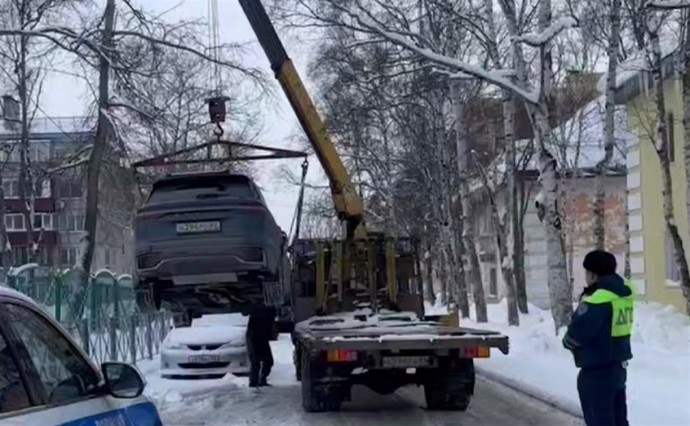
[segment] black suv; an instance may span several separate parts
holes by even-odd
[[[137,299],[141,309],[159,309],[162,305],[176,313],[183,314],[187,324],[193,318],[204,314],[245,312],[264,301],[264,292],[280,280],[285,237],[268,209],[259,189],[249,176],[224,172],[214,172],[170,176],[155,182],[148,198],[136,215],[135,225],[136,285],[139,291]]]

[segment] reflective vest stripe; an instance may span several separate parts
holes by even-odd
[[[608,290],[602,289],[598,289],[592,294],[585,297],[582,301],[592,304],[602,304],[611,303],[613,313],[611,327],[611,337],[618,337],[629,336],[631,335],[634,318],[634,310],[635,292],[634,287],[631,281],[626,278],[625,285],[632,290],[631,296],[621,297]]]

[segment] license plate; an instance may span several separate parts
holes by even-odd
[[[428,356],[397,356],[393,357],[383,357],[382,363],[383,367],[390,368],[409,368],[428,367],[432,366],[432,358]]]
[[[193,363],[201,363],[220,362],[221,360],[221,356],[217,355],[197,355],[193,356],[189,356],[188,362]]]
[[[207,222],[194,222],[176,223],[176,229],[177,233],[182,234],[197,233],[218,232],[221,230],[221,226],[220,221],[209,221]]]

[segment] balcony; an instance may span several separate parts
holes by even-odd
[[[7,233],[9,241],[12,247],[27,247],[27,232],[24,230],[8,230]],[[42,230],[43,234],[41,237],[41,245],[51,247],[56,245],[58,241],[58,232],[54,230]],[[33,239],[38,239],[41,231],[39,230],[34,230],[33,235]]]
[[[34,211],[41,213],[52,213],[56,211],[56,204],[54,198],[34,198]],[[25,211],[25,206],[21,199],[15,198],[6,198],[5,202],[7,213],[20,213]]]

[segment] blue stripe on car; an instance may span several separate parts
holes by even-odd
[[[64,423],[58,426],[162,426],[156,407],[150,402],[146,402],[86,417],[77,420]]]

